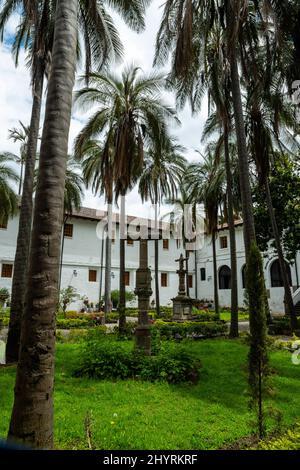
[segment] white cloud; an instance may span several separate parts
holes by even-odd
[[[30,74],[25,65],[25,56],[21,55],[18,68],[16,70],[8,45],[2,44],[0,50],[0,150],[18,153],[18,145],[8,139],[8,129],[18,126],[19,119],[28,126],[30,119],[32,98],[31,97]],[[137,34],[131,31],[117,15],[113,14],[114,19],[125,48],[124,60],[126,64],[134,63],[140,66],[144,72],[150,72],[152,68],[155,40],[159,25],[162,12],[161,5],[161,0],[154,0],[148,10],[146,18],[146,30],[141,34]],[[203,110],[197,117],[192,117],[190,110],[187,106],[179,115],[182,125],[171,130],[182,145],[187,149],[186,156],[190,161],[198,158],[194,150],[201,147],[201,135],[206,116],[206,107],[204,101]],[[136,188],[127,196],[127,212],[146,216],[150,214],[150,205],[141,203]],[[72,149],[74,139],[82,127],[88,114],[81,114],[76,110],[73,114],[70,131],[69,147]],[[87,190],[84,204],[90,207],[101,208],[105,206],[104,198],[96,198]],[[7,24],[6,37],[10,38],[18,25],[18,17],[16,14]],[[163,98],[175,105],[172,95],[165,93]],[[121,64],[116,70],[121,69]]]

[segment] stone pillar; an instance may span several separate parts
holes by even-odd
[[[148,266],[148,241],[145,239],[140,239],[140,253],[139,268],[136,273],[136,286],[135,293],[138,297],[138,308],[139,312],[138,317],[138,325],[135,332],[136,344],[136,348],[143,351],[147,355],[151,355],[151,336],[148,313],[150,307],[149,302],[152,294],[151,283],[151,272]]]

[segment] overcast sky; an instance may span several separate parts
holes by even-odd
[[[7,26],[6,37],[6,43],[0,45],[0,151],[11,151],[18,154],[19,146],[8,139],[8,130],[17,126],[20,119],[25,125],[29,125],[32,101],[30,83],[30,75],[25,63],[25,56],[21,57],[18,68],[15,68],[7,40],[14,32],[19,19],[15,16]],[[134,63],[142,68],[145,73],[151,71],[154,52],[155,37],[159,27],[162,10],[159,6],[164,2],[160,0],[153,0],[151,5],[148,9],[146,19],[146,30],[141,34],[134,33],[127,27],[117,15],[113,14],[115,22],[125,49],[124,64]],[[201,149],[200,139],[207,112],[207,107],[204,102],[202,114],[193,118],[188,107],[178,114],[182,124],[172,130],[179,141],[187,149],[185,157],[191,161],[197,159],[194,149]],[[153,213],[150,210],[150,204],[142,205],[136,189],[126,197],[127,214],[149,216]],[[87,116],[76,110],[72,117],[70,133],[70,151],[75,137],[81,129]],[[102,209],[106,206],[103,198],[95,197],[87,190],[84,202],[84,206]],[[175,105],[173,97],[167,93],[164,97],[170,104]]]

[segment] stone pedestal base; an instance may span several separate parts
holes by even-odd
[[[186,296],[177,296],[176,298],[172,299],[173,303],[173,317],[172,319],[176,321],[182,321],[190,319],[192,315],[192,299]]]
[[[135,335],[136,349],[143,352],[143,354],[150,356],[151,354],[151,337],[150,326],[148,325],[138,325],[135,331]]]

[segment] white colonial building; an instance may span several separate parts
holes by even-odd
[[[90,303],[98,304],[100,296],[104,294],[105,250],[102,234],[106,213],[92,209],[82,208],[79,212],[74,214],[65,221],[61,287],[73,286],[81,297],[87,297]],[[159,239],[159,277],[161,305],[171,305],[171,299],[177,295],[178,287],[178,277],[176,273],[179,264],[175,261],[184,251],[183,246],[168,233],[167,224],[163,224],[163,239]],[[210,237],[205,236],[201,248],[189,254],[189,275],[188,280],[190,297],[213,301],[213,274],[212,247]],[[19,219],[16,217],[0,227],[0,287],[11,287],[18,226]],[[231,285],[229,236],[228,229],[226,226],[219,228],[217,240],[217,255],[219,296],[220,306],[230,306],[230,289]],[[273,312],[283,312],[284,308],[283,299],[283,288],[276,254],[270,250],[264,261],[266,284],[268,290],[270,307]],[[127,290],[134,291],[136,279],[136,272],[139,262],[139,242],[129,238],[125,243],[126,270],[125,281]],[[245,259],[242,222],[237,222],[236,229],[239,305],[244,306],[244,273]],[[119,228],[118,215],[114,215],[114,219],[112,251],[112,289],[119,289]],[[296,304],[300,301],[300,292],[298,287],[296,265],[292,265],[290,269],[291,286]],[[154,241],[148,241],[148,256],[149,266],[152,272],[152,284],[153,294],[151,300],[154,304],[155,295],[154,282]],[[137,227],[137,232],[140,227],[153,225],[153,221],[128,217],[126,222],[132,227]],[[78,310],[83,306],[81,299],[69,307]],[[300,257],[298,252],[297,263],[298,272],[300,269]]]

